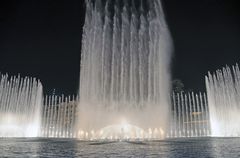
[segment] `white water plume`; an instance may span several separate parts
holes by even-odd
[[[168,28],[165,21],[161,1],[157,0],[134,1],[124,0],[105,1],[99,0],[94,1],[86,0],[86,10],[85,23],[83,31],[80,80],[80,88],[79,93],[80,97],[80,101],[78,109],[78,119],[76,125],[77,130],[92,131],[99,131],[103,128],[108,126],[121,124],[122,119],[127,120],[128,123],[141,128],[146,131],[149,129],[160,128],[166,131],[168,128],[170,105],[170,79],[171,39]]]
[[[240,73],[238,65],[231,68],[227,66],[221,69],[223,70],[218,70],[214,73],[209,73],[206,77],[206,84],[208,100],[209,107],[209,111],[211,127],[212,136],[229,137],[233,137],[240,136],[240,118],[239,113],[240,115]]]
[[[0,76],[0,137],[35,137],[39,135],[41,119],[42,94],[42,87],[41,83],[37,79],[28,77],[22,78],[19,76],[13,76],[9,78],[7,74]]]

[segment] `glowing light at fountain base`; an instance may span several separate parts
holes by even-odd
[[[18,116],[11,114],[1,114],[2,118],[0,121],[0,137],[37,137],[40,125],[38,122],[33,122],[23,123],[22,119],[23,120],[27,120],[28,119],[27,116]]]
[[[146,130],[143,129],[134,125],[132,125],[126,122],[122,122],[121,124],[116,124],[107,126],[97,131],[91,130],[92,131],[87,131],[79,130],[77,136],[80,140],[116,140],[120,141],[127,140],[157,140],[164,139],[164,131],[160,128],[150,128]]]

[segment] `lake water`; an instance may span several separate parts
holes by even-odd
[[[2,138],[0,141],[0,157],[57,157],[55,158],[64,157],[95,157],[99,158],[104,157],[147,157],[152,158],[152,157],[175,158],[195,157],[198,158],[219,158],[223,157],[228,158],[240,158],[240,138],[203,138],[175,139],[159,141],[131,142],[87,142],[75,140],[67,139],[26,139],[22,138],[16,139],[8,139]]]

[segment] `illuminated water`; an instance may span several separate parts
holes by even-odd
[[[214,73],[209,73],[206,77],[206,85],[208,97],[209,109],[209,113],[211,126],[212,136],[231,137],[235,137],[240,136],[240,115],[239,117],[240,111],[240,73],[238,65],[231,68],[227,66],[221,69],[223,70],[218,70]]]
[[[63,95],[61,96],[51,95],[49,96],[45,96],[44,104],[42,109],[42,111],[41,133],[40,137],[47,137],[68,138],[73,138],[74,136],[74,126],[75,118],[76,106],[76,102],[78,102],[78,99],[73,96],[70,96],[66,97]]]
[[[0,75],[0,137],[34,137],[39,136],[39,133],[41,121],[41,116],[42,94],[42,86],[40,81],[35,78],[29,77],[21,78],[19,74],[19,76],[13,76],[9,77],[6,73],[5,75]]]
[[[38,137],[75,138],[83,140],[150,140],[160,140],[165,138],[196,137],[216,136],[225,137],[240,137],[240,103],[240,73],[238,65],[224,68],[206,76],[206,85],[207,93],[177,93],[172,95],[172,107],[170,100],[170,76],[169,69],[171,53],[171,40],[165,20],[160,0],[149,0],[136,5],[134,0],[130,1],[111,0],[103,1],[86,1],[86,15],[84,28],[81,66],[80,87],[80,97],[69,97],[50,95],[42,99],[42,83],[35,78],[27,77],[0,75],[0,137]]]
[[[55,158],[64,157],[105,157],[142,157],[157,158],[161,157],[168,158],[181,158],[186,157],[209,158],[236,158],[240,157],[240,138],[198,138],[194,139],[178,139],[159,141],[133,143],[123,142],[102,143],[94,142],[87,142],[79,141],[68,139],[0,139],[0,157],[57,157]]]
[[[172,100],[172,111],[171,115],[172,117],[171,121],[170,129],[168,133],[168,137],[174,138],[179,137],[203,137],[210,136],[211,134],[209,118],[209,114],[208,107],[207,98],[205,93],[188,93],[190,92],[185,93],[181,92],[183,93],[173,93]]]
[[[85,24],[83,30],[80,79],[80,87],[79,91],[80,99],[80,103],[78,109],[78,119],[76,123],[77,132],[79,137],[84,138],[88,137],[93,130],[98,135],[104,135],[109,138],[112,137],[111,133],[107,133],[103,128],[111,126],[116,127],[126,122],[142,130],[127,134],[131,137],[135,137],[139,133],[153,133],[150,131],[155,129],[159,133],[168,129],[170,117],[170,70],[171,48],[171,39],[168,28],[166,24],[162,7],[160,0],[153,0],[141,1],[140,5],[135,4],[134,1],[125,0],[123,1],[119,0],[113,1],[107,0],[106,3],[102,0],[96,1],[90,1],[86,0],[86,9]],[[163,136],[159,134],[155,138],[160,138]],[[83,137],[80,133],[85,133]],[[121,133],[120,131],[114,133]]]

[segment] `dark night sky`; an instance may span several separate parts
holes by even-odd
[[[15,75],[19,73],[23,76],[34,76],[41,79],[43,84],[45,93],[52,93],[53,88],[56,88],[56,93],[73,94],[77,92],[78,88],[80,58],[81,34],[85,14],[84,7],[84,0],[26,0],[22,1],[18,0],[0,0],[0,72]],[[175,48],[172,65],[172,73],[173,79],[181,79],[187,89],[199,90],[203,91],[205,89],[204,78],[208,70],[213,71],[220,68],[226,64],[231,65],[239,62],[240,56],[240,8],[237,4],[237,1],[227,0],[163,0],[163,3],[167,21],[173,38]]]

